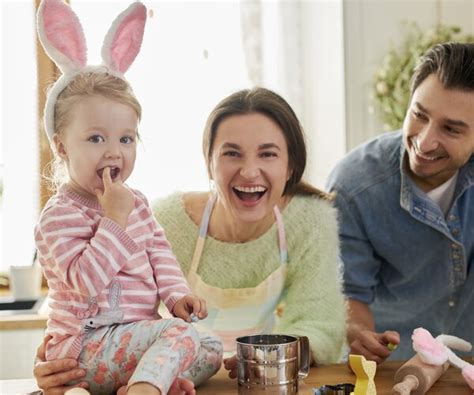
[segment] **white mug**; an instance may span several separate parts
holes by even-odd
[[[10,266],[10,289],[15,300],[37,300],[41,295],[41,289],[42,271],[40,266],[36,264],[25,266]]]

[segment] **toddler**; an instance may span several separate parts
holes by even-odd
[[[103,66],[87,66],[85,39],[77,15],[61,0],[43,0],[38,11],[38,30],[41,41],[48,54],[61,69],[62,75],[49,91],[44,113],[45,130],[54,149],[57,162],[62,165],[67,177],[43,209],[35,234],[39,258],[48,282],[51,312],[46,333],[51,336],[46,349],[46,359],[76,358],[87,372],[86,380],[92,393],[110,393],[115,391],[139,394],[194,393],[193,383],[198,384],[219,370],[222,356],[222,344],[214,337],[198,334],[190,322],[196,317],[202,319],[208,315],[205,301],[191,294],[185,279],[160,226],[155,220],[145,196],[124,184],[134,169],[141,107],[123,76],[137,55],[141,46],[146,18],[146,7],[136,1],[114,21],[104,41],[102,52]],[[156,311],[161,300],[176,319],[162,319]]]

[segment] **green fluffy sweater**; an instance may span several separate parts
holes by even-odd
[[[288,248],[288,271],[283,298],[283,312],[273,332],[308,336],[316,363],[323,364],[339,362],[345,337],[345,304],[341,286],[338,234],[336,212],[330,203],[314,197],[294,196],[282,213]],[[277,228],[276,223],[264,234],[256,240],[243,243],[231,243],[223,242],[208,236],[197,272],[207,284],[224,288],[244,288],[256,286],[280,266]],[[175,193],[167,198],[157,201],[154,206],[155,216],[163,228],[185,275],[189,271],[198,234],[198,227],[186,213],[181,193]]]

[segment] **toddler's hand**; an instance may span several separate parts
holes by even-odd
[[[203,319],[207,317],[207,310],[206,303],[203,299],[198,297],[194,295],[187,295],[177,301],[173,308],[172,312],[176,317],[181,318],[188,322],[192,322],[191,314],[193,313],[198,319]]]
[[[123,183],[117,176],[117,180],[113,181],[110,174],[110,167],[105,167],[102,177],[104,186],[104,191],[97,190],[95,191],[99,202],[104,211],[104,216],[111,219],[117,223],[123,228],[126,228],[128,221],[128,217],[133,209],[134,205],[134,195]]]

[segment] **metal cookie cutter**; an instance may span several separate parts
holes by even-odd
[[[314,395],[350,395],[352,391],[353,392],[355,387],[353,384],[345,383],[344,384],[328,385],[324,385],[319,388],[313,389],[314,393]]]

